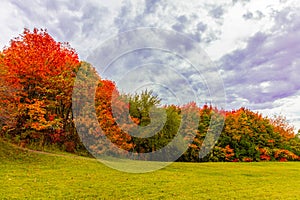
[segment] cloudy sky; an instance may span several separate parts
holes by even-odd
[[[298,78],[300,71],[300,24],[299,1],[285,0],[218,0],[206,1],[192,0],[188,1],[172,0],[107,0],[60,0],[29,1],[23,0],[2,0],[0,4],[0,47],[8,46],[11,39],[19,35],[26,28],[46,28],[50,34],[58,41],[69,42],[78,53],[81,59],[93,63],[94,52],[99,52],[99,46],[115,37],[119,34],[142,27],[152,27],[160,30],[178,32],[189,38],[206,53],[206,57],[214,63],[223,82],[226,96],[226,109],[235,109],[243,106],[261,112],[266,115],[283,114],[298,130],[300,126],[300,82]],[[140,61],[136,62],[130,57],[121,57],[111,65],[105,76],[114,79],[120,74],[126,74],[125,68],[116,73],[117,66],[124,65],[132,67],[141,66],[138,70],[145,69],[146,65],[153,66],[154,59],[156,64],[178,66],[175,70],[180,71],[188,68],[182,60],[170,56],[166,53],[162,54],[153,51],[151,55],[146,50],[142,50],[140,54],[135,57]],[[193,90],[198,86],[204,85],[207,81],[196,75],[193,71],[189,71],[187,82]],[[180,84],[179,76],[161,76],[157,77],[175,86],[174,90],[189,91],[182,88],[186,83]],[[167,41],[164,48],[172,51],[178,42],[164,36]],[[156,66],[156,68],[147,68],[151,73],[168,74],[167,69],[162,69]],[[164,94],[172,95],[172,89],[165,88]],[[149,79],[141,77],[141,73],[137,73],[131,78]],[[136,38],[132,36],[129,43],[127,37],[127,47]],[[128,82],[123,79],[119,81],[124,84]],[[190,59],[195,54],[188,54]],[[210,92],[203,92],[204,96]],[[139,38],[148,38],[144,35]],[[154,82],[160,82],[157,78]],[[141,39],[138,44],[142,45]]]

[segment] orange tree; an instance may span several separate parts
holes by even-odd
[[[35,29],[32,32],[26,28],[23,33],[18,37],[10,41],[10,46],[4,49],[2,53],[3,57],[1,63],[6,69],[6,81],[7,85],[13,85],[19,89],[14,92],[14,96],[19,97],[15,106],[16,112],[15,116],[17,121],[15,125],[10,128],[10,134],[20,139],[26,139],[30,141],[39,141],[42,147],[46,141],[59,141],[60,134],[71,135],[72,120],[71,101],[71,96],[74,76],[79,66],[78,57],[74,50],[70,47],[68,43],[64,43],[56,42],[46,31]]]
[[[9,83],[9,80],[8,67],[3,64],[4,55],[0,53],[0,135],[4,136],[8,136],[3,134],[10,130],[8,129],[16,124],[15,116],[16,112],[16,104],[18,100],[17,96],[16,95],[17,90],[20,89],[19,85],[14,83],[14,82]]]
[[[298,160],[299,152],[295,149],[299,147],[299,143],[295,139],[295,135],[292,130],[285,127],[290,127],[287,122],[283,127],[281,119],[269,119],[258,113],[253,112],[248,109],[240,108],[240,109],[226,112],[226,116],[225,125],[222,133],[216,146],[218,148],[224,148],[229,145],[233,150],[234,155],[231,157],[231,161],[241,161],[280,160],[283,156],[287,160]]]
[[[108,80],[101,80],[95,69],[89,63],[83,62],[77,74],[76,82],[74,86],[73,103],[73,109],[76,127],[80,136],[86,147],[94,156],[111,155],[122,152],[130,151],[133,147],[131,136],[125,130],[131,128],[131,125],[127,123],[129,120],[128,107],[128,103],[126,103],[126,99],[119,94],[114,83]],[[124,122],[124,124],[118,124],[118,119]]]

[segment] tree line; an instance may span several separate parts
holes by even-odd
[[[293,128],[284,117],[279,116],[272,118],[264,117],[259,113],[243,108],[229,111],[221,110],[210,105],[199,106],[194,102],[183,105],[161,105],[159,97],[146,90],[139,94],[123,94],[118,91],[114,82],[102,79],[90,64],[79,60],[77,53],[68,43],[57,42],[44,30],[35,29],[31,31],[26,28],[20,36],[12,39],[9,46],[4,48],[0,53],[0,136],[23,147],[36,148],[42,150],[46,147],[53,146],[62,150],[75,153],[91,151],[100,154],[104,152],[109,155],[117,153],[131,152],[146,159],[156,160],[156,158],[147,157],[147,153],[163,149],[166,155],[175,151],[179,151],[186,141],[190,141],[185,151],[177,160],[191,162],[222,161],[235,162],[300,160],[300,140]],[[211,124],[212,120],[216,122],[225,122],[217,139],[212,139],[209,143],[204,143],[205,139],[210,131],[223,123]],[[167,146],[176,137],[180,137],[183,142],[172,146]],[[210,150],[205,157],[199,157],[199,153],[206,147]],[[163,124],[160,116],[164,116]],[[78,92],[74,95],[74,90]],[[213,147],[211,151],[209,145]]]

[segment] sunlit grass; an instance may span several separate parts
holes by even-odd
[[[22,199],[26,198],[31,199],[105,199],[298,199],[300,196],[300,163],[294,162],[283,163],[275,162],[247,163],[174,163],[163,169],[149,173],[141,174],[133,174],[121,172],[107,167],[94,159],[78,157],[71,155],[57,156],[32,153],[18,150],[0,141],[0,157],[1,161],[0,166],[0,197],[9,199],[13,198]]]

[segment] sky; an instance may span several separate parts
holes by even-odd
[[[9,41],[23,32],[23,28],[44,28],[57,41],[68,42],[75,48],[81,59],[96,65],[101,64],[99,57],[104,59],[111,54],[121,53],[129,49],[125,47],[153,44],[157,49],[142,49],[138,51],[120,55],[102,72],[104,77],[117,81],[117,85],[125,91],[133,85],[138,86],[131,90],[139,91],[147,88],[147,83],[157,83],[152,87],[166,96],[164,100],[173,98],[178,101],[188,100],[193,92],[204,102],[209,101],[209,95],[220,89],[221,85],[225,93],[224,108],[228,110],[244,107],[257,111],[267,116],[280,115],[286,116],[290,123],[294,125],[296,130],[300,129],[300,82],[298,78],[300,71],[300,23],[299,2],[291,0],[216,0],[208,1],[192,0],[188,1],[172,0],[85,0],[43,0],[2,0],[0,4],[0,43],[1,49],[9,45]],[[200,73],[193,70],[192,64],[171,52],[177,51],[192,60],[200,56],[204,63],[209,59],[215,67],[211,76],[204,67]],[[141,28],[156,28],[144,34],[140,31],[129,32]],[[193,44],[182,38],[177,33],[192,40]],[[202,51],[201,55],[195,53],[200,47]],[[156,34],[149,41],[149,34]],[[183,44],[184,52],[178,47]],[[135,85],[129,82],[135,78]],[[103,54],[103,46],[108,48]],[[161,37],[154,41],[157,35]],[[117,36],[125,33],[124,37]],[[159,66],[173,66],[171,67],[157,67]]]

